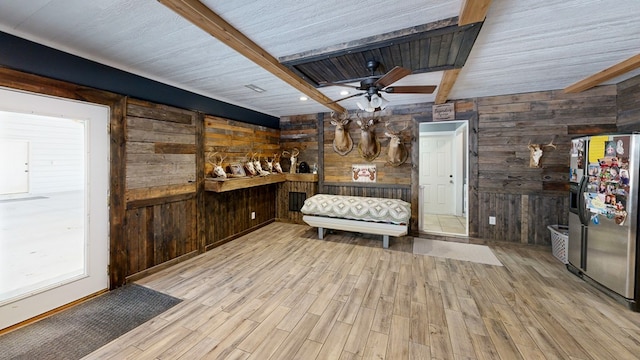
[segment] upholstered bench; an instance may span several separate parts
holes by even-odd
[[[408,225],[411,214],[411,205],[407,202],[395,199],[349,196],[319,194],[306,199],[301,210],[304,215],[302,220],[311,226],[318,228],[318,235],[320,239],[324,239],[325,229],[331,229],[381,235],[383,235],[383,248],[389,248],[389,236],[402,236],[408,234]]]

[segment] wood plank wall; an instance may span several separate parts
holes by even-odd
[[[111,138],[110,231],[110,284],[112,288],[124,284],[127,275],[176,260],[166,260],[177,254],[193,252],[196,247],[202,249],[206,246],[212,246],[260,223],[276,217],[274,204],[277,185],[233,192],[220,196],[204,192],[201,185],[202,179],[204,141],[210,146],[237,147],[238,157],[253,146],[241,141],[250,131],[233,131],[234,126],[245,128],[251,126],[222,119],[206,118],[211,120],[205,135],[202,115],[193,132],[194,141],[175,141],[173,136],[163,138],[161,129],[174,128],[181,123],[166,120],[182,111],[128,99],[123,96],[0,67],[0,86],[106,105],[111,109],[110,134]],[[475,140],[482,149],[475,153],[481,161],[475,166],[470,162],[470,175],[483,173],[483,185],[477,188],[477,214],[469,219],[478,223],[478,236],[485,239],[549,245],[547,224],[565,223],[567,200],[561,179],[563,170],[568,173],[568,139],[574,135],[598,133],[602,131],[639,131],[640,77],[636,77],[614,86],[598,87],[580,94],[566,95],[558,91],[542,92],[456,102],[457,113],[470,104],[478,103],[479,124],[470,124],[470,147]],[[195,148],[195,178],[190,175],[164,183],[159,180],[144,185],[127,174],[127,170],[154,171],[152,162],[146,168],[138,155],[131,157],[138,162],[128,163],[127,159],[143,147],[156,155],[187,155]],[[543,168],[532,173],[540,184],[536,186],[522,175],[521,165],[527,158],[521,147],[529,140],[547,142],[551,128],[558,130],[558,149],[547,153],[543,159]],[[349,179],[346,183],[326,184],[323,190],[329,193],[351,194],[409,199],[413,192],[402,185],[354,186]],[[307,145],[309,164],[314,160],[312,130],[304,136],[295,135],[297,130],[307,130],[321,120],[324,126],[330,119],[328,113],[293,118],[298,129],[291,128],[284,138],[287,148],[299,140]],[[411,115],[415,122],[430,121],[431,106],[417,105],[394,109],[396,115]],[[257,140],[253,142],[268,144],[265,153],[275,150],[280,137],[267,128],[262,135],[270,140]],[[235,227],[225,224],[205,228],[204,216],[210,222],[221,222],[236,215],[245,224]],[[318,155],[333,141],[329,131],[316,136],[328,138],[318,150]],[[500,130],[506,139],[494,151],[491,144]],[[500,219],[495,227],[481,226],[490,214]],[[156,114],[148,120],[137,120],[142,109]],[[491,166],[499,168],[499,172],[513,171],[512,179],[496,173]],[[146,144],[140,134],[147,132],[154,145]],[[126,102],[143,107],[130,113]],[[250,209],[256,209],[256,222],[250,222]],[[215,140],[235,138],[235,143],[220,143]],[[491,179],[508,184],[506,188],[494,185]],[[149,241],[141,242],[139,235],[142,231]],[[566,155],[565,164],[558,157],[561,152]],[[176,166],[183,176],[187,167]],[[545,161],[550,161],[553,168],[544,168]],[[129,125],[140,132],[127,132]],[[180,129],[175,138],[185,138]],[[197,229],[195,235],[193,229],[194,215]],[[195,179],[195,184],[181,184]],[[165,212],[174,216],[161,217]],[[131,125],[128,120],[129,113],[132,117]]]
[[[219,193],[211,192],[205,192],[205,212],[204,217],[207,224],[206,245],[206,250],[216,247],[274,221],[276,217],[276,184],[267,185]],[[253,211],[256,215],[255,219],[250,219]]]
[[[263,159],[267,157],[272,158],[274,153],[280,152],[280,130],[240,122],[223,118],[205,115],[204,136],[204,141],[205,151],[217,151],[222,153],[226,158],[223,162],[223,166],[228,167],[230,164],[243,162],[247,154],[252,153],[257,153]],[[230,172],[228,168],[226,172]]]
[[[318,164],[318,151],[319,141],[318,124],[319,122],[317,113],[309,115],[301,115],[280,117],[280,129],[281,133],[280,140],[280,145],[282,150],[292,151],[294,148],[298,148],[300,151],[297,162],[298,166],[303,161],[307,163],[310,167],[314,164]],[[281,162],[283,170],[288,172],[290,168],[290,161],[284,158]]]
[[[411,175],[412,161],[410,156],[405,163],[399,166],[393,166],[388,163],[387,156],[390,138],[385,136],[385,122],[393,128],[400,129],[407,126],[401,133],[401,138],[408,152],[411,153],[414,126],[413,115],[408,113],[397,113],[385,110],[380,118],[376,120],[375,131],[375,136],[379,140],[381,148],[379,156],[370,162],[362,158],[357,148],[361,138],[361,128],[355,123],[358,119],[355,113],[350,113],[350,121],[347,126],[350,135],[353,141],[353,150],[344,156],[335,152],[333,148],[333,142],[335,138],[335,126],[331,125],[330,113],[324,114],[323,127],[324,142],[323,147],[324,160],[323,179],[324,183],[352,183],[351,169],[353,164],[371,164],[376,165],[377,179],[376,184],[399,185],[411,185]]]
[[[242,189],[221,193],[205,192],[204,201],[206,230],[206,250],[213,248],[275,220],[276,216],[276,196],[277,186],[273,184],[252,188]],[[223,163],[226,168],[230,164],[243,162],[247,153],[257,153],[263,158],[268,157],[272,158],[274,153],[280,152],[280,130],[268,128],[213,116],[205,116],[204,131],[204,147],[206,151],[219,151],[224,153],[227,157]],[[256,218],[251,220],[251,212],[256,212]]]
[[[478,98],[478,191],[479,201],[478,236],[483,239],[544,245],[552,243],[547,225],[568,224],[568,180],[570,139],[575,136],[616,131],[616,86],[602,86],[577,94],[565,94],[561,91],[550,91],[504,96]],[[552,139],[557,148],[546,148],[539,168],[529,168],[529,156],[528,143],[549,143]],[[496,216],[496,226],[487,224],[489,216]]]
[[[640,75],[617,84],[617,109],[617,122],[618,132],[625,132],[640,131]]]
[[[192,256],[199,252],[198,219],[198,145],[200,120],[197,113],[167,106],[130,99],[127,105],[125,136],[126,211],[124,225],[124,241],[127,265],[125,276],[129,276],[146,271],[156,266],[187,256]]]
[[[291,192],[304,193],[308,198],[318,193],[318,182],[288,181],[286,181],[277,185],[277,193],[276,216],[276,220],[284,222],[289,222],[301,224],[305,224],[302,218],[303,214],[299,211],[290,211],[289,206],[289,193]]]

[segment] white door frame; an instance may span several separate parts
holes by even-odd
[[[109,255],[109,216],[108,205],[109,183],[109,149],[110,139],[108,129],[111,110],[106,106],[14,90],[0,87],[0,110],[9,112],[75,119],[85,122],[86,155],[85,178],[85,205],[86,213],[85,234],[86,273],[59,286],[44,289],[31,296],[5,302],[0,305],[0,330],[7,327],[98,292],[109,289],[108,267]]]

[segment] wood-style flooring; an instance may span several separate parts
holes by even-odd
[[[546,249],[513,245],[491,245],[504,267],[411,254],[411,238],[391,239],[391,249],[382,249],[380,237],[341,232],[327,235],[326,240],[318,240],[316,230],[307,226],[279,223],[272,224],[190,260],[143,279],[138,283],[183,299],[182,303],[89,355],[88,359],[409,359],[638,359],[640,355],[640,314],[632,312],[572,274]]]

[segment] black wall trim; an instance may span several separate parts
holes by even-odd
[[[98,89],[129,96],[139,99],[186,109],[200,111],[206,114],[271,128],[279,129],[279,118],[224,102],[203,96],[105,65],[49,47],[0,31],[0,65],[17,70]]]

